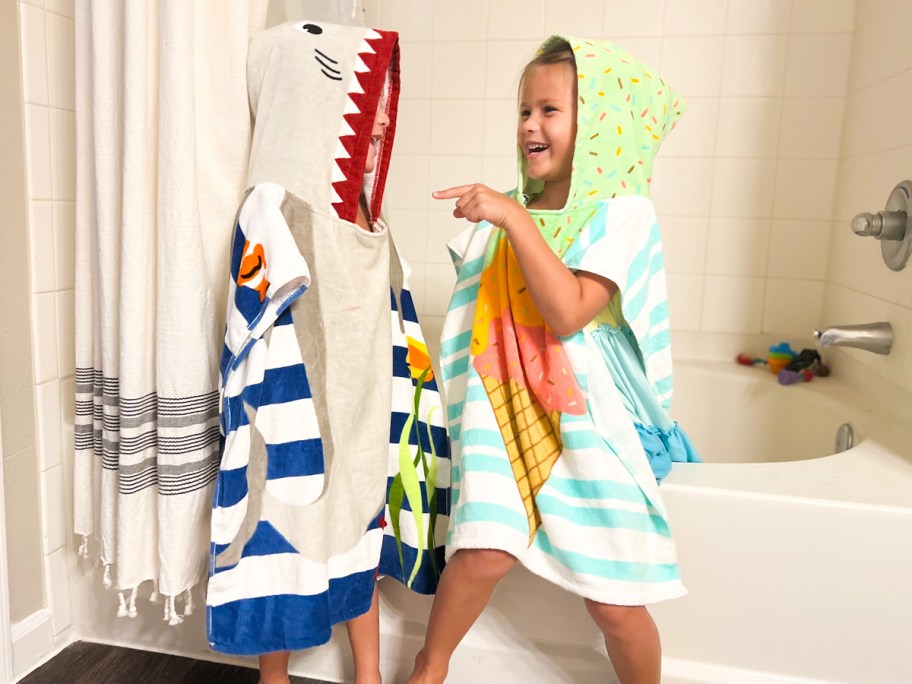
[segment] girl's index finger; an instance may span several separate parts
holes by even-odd
[[[434,191],[431,195],[436,199],[449,199],[461,197],[474,187],[474,185],[464,185],[450,188],[444,190]]]

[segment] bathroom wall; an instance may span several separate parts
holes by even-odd
[[[22,190],[23,202],[27,196],[28,232],[19,227],[18,236],[28,239],[29,251],[26,302],[31,303],[31,358],[25,361],[33,375],[19,399],[34,404],[37,423],[30,431],[34,445],[28,467],[36,485],[26,489],[27,478],[6,479],[7,519],[12,535],[28,534],[38,560],[25,577],[10,576],[12,604],[29,598],[28,605],[13,613],[13,622],[31,616],[19,632],[32,656],[67,640],[71,618],[69,584],[67,574],[67,548],[71,543],[70,527],[72,434],[74,394],[74,202],[75,194],[74,13],[73,0],[30,0],[16,3],[21,41],[22,94],[18,103],[25,126],[25,186]],[[35,509],[35,518],[11,509],[11,499],[25,498],[24,510]],[[11,167],[3,164],[5,183]],[[17,555],[10,547],[11,565]],[[15,667],[19,669],[21,660],[17,653]]]
[[[416,268],[414,287],[431,338],[435,339],[454,279],[444,245],[464,224],[449,217],[449,207],[428,197],[431,189],[479,180],[505,190],[515,185],[515,95],[519,70],[544,35],[559,32],[615,40],[652,65],[688,100],[689,111],[661,150],[655,169],[653,191],[665,238],[674,344],[680,354],[731,354],[743,346],[761,347],[770,338],[809,338],[823,303],[855,5],[854,0],[468,0],[458,3],[441,0],[370,0],[364,4],[370,24],[399,30],[402,34],[403,86],[401,113],[388,200],[393,229]]]
[[[4,286],[0,290],[0,306],[7,324],[0,329],[0,406],[2,410],[2,446],[9,582],[21,590],[10,593],[10,611],[12,622],[18,622],[44,606],[38,489],[39,485],[35,428],[35,408],[32,400],[33,376],[29,306],[31,289],[29,285],[26,178],[21,91],[18,4],[5,3],[0,8],[0,82],[4,83],[6,95],[0,102],[0,167],[3,171],[4,192],[0,196],[0,240],[3,244],[4,266]]]
[[[880,211],[896,182],[912,178],[912,42],[908,39],[912,24],[912,0],[864,0],[858,3],[844,124],[838,170],[822,321],[826,324],[857,323],[886,320],[893,324],[897,342],[891,355],[885,357],[854,350],[845,350],[850,357],[897,387],[912,392],[912,265],[897,273],[888,269],[882,260],[880,243],[872,238],[860,238],[852,233],[848,223],[856,213]]]

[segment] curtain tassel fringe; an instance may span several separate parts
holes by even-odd
[[[162,598],[159,592],[159,582],[156,578],[153,581],[153,588],[149,600],[152,603],[157,603],[161,602]]]
[[[186,617],[192,614],[194,609],[193,598],[191,589],[187,589],[184,594],[185,606],[183,614]]]

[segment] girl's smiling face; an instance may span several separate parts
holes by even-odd
[[[527,72],[521,84],[518,129],[518,143],[526,160],[527,177],[549,183],[565,183],[569,186],[571,175],[577,125],[576,84],[576,73],[571,63],[563,63],[535,65]]]

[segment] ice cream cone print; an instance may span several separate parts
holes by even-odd
[[[534,498],[546,481],[562,450],[559,424],[560,411],[544,412],[540,405],[525,388],[518,385],[511,377],[506,383],[489,376],[483,376],[482,380],[496,417],[528,518],[529,526],[529,543],[531,544],[541,520]]]
[[[581,414],[585,411],[585,400],[561,344],[538,312],[506,236],[502,232],[491,239],[497,241],[481,276],[471,342],[473,364],[481,379],[494,412],[528,518],[530,546],[542,521],[534,497],[544,485],[562,451],[560,424],[562,413]]]

